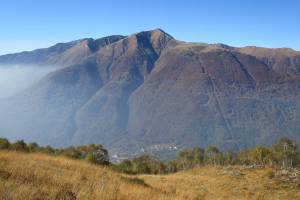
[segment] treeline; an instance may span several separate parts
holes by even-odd
[[[143,155],[132,160],[125,160],[116,165],[116,169],[122,172],[132,174],[154,174],[171,173],[199,166],[211,165],[216,166],[236,165],[271,166],[288,168],[287,167],[300,167],[300,154],[296,142],[286,138],[281,138],[276,144],[269,148],[261,146],[257,146],[251,149],[243,150],[239,152],[228,151],[222,152],[217,148],[212,146],[205,149],[197,147],[196,148],[183,150],[178,153],[176,159],[163,163],[156,159],[150,155]]]
[[[7,139],[3,138],[0,138],[0,150],[8,150],[22,152],[31,153],[29,152],[39,153],[43,153],[54,156],[64,156],[69,158],[78,159],[82,159],[86,160],[91,163],[96,164],[103,165],[107,165],[109,164],[109,160],[108,151],[101,145],[92,144],[84,146],[80,146],[64,148],[57,149],[49,146],[44,147],[40,146],[36,143],[26,143],[22,140],[19,140],[13,143],[10,143]]]
[[[205,149],[197,147],[195,148],[182,150],[177,154],[176,159],[166,162],[162,162],[150,155],[146,154],[142,155],[131,160],[124,160],[117,164],[113,164],[109,162],[108,151],[101,145],[92,144],[90,145],[56,149],[49,146],[43,147],[40,146],[36,143],[25,143],[22,139],[11,144],[6,138],[0,138],[0,150],[7,150],[25,152],[36,152],[56,156],[63,156],[75,159],[84,159],[91,163],[101,165],[109,165],[114,169],[120,172],[131,174],[160,174],[171,173],[195,167],[210,165],[215,166],[238,165],[271,166],[287,168],[288,167],[300,167],[300,153],[296,142],[287,138],[283,138],[271,147],[257,146],[251,149],[243,150],[238,152],[228,151],[222,152],[217,148],[212,146]]]

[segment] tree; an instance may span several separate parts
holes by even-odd
[[[296,165],[297,163],[298,154],[300,154],[297,151],[297,144],[293,141],[287,138],[281,138],[278,142],[278,143],[274,145],[273,150],[274,148],[275,155],[278,161],[281,162],[282,167],[292,167]]]
[[[186,149],[181,151],[177,154],[177,158],[176,158],[178,166],[181,169],[187,169],[192,167],[199,166],[204,164],[205,154],[205,150],[201,148],[197,147],[194,148],[190,150]]]
[[[117,168],[120,172],[125,173],[131,174],[135,173],[133,171],[133,165],[131,161],[127,159],[126,159],[122,161],[117,165]]]
[[[54,150],[51,146],[47,146],[40,149],[42,150],[39,150],[43,153],[53,155],[56,153],[55,148]]]
[[[28,148],[26,143],[22,140],[19,140],[15,142],[16,143],[11,144],[10,148],[13,150],[17,151],[28,152]]]
[[[166,164],[166,172],[169,173],[173,173],[178,171],[179,170],[178,165],[178,164],[177,160],[170,160],[172,161],[168,161]]]
[[[86,153],[82,152],[83,151],[79,148],[73,147],[68,147],[70,148],[62,149],[62,152],[61,150],[60,154],[70,158],[79,159],[81,159],[85,157],[86,155]],[[83,155],[84,153],[84,157]]]
[[[7,149],[9,149],[10,145],[10,144],[8,140],[4,138],[0,138],[0,150]]]
[[[192,165],[195,166],[203,165],[204,164],[205,156],[205,150],[201,148],[197,147],[195,148],[193,148],[191,154],[192,152]]]
[[[220,164],[220,163],[222,156],[221,152],[219,151],[217,147],[211,146],[206,149],[206,153],[207,159],[209,164],[211,164],[215,165]]]
[[[85,157],[88,161],[94,164],[107,165],[109,164],[109,158],[108,153],[106,149],[104,149],[102,145],[98,145],[92,144],[87,147],[87,151],[88,151]]]
[[[224,162],[221,164],[226,165],[232,165],[236,164],[238,159],[237,157],[238,157],[236,153],[231,150],[229,150],[224,153],[223,154],[222,162]]]
[[[192,167],[193,157],[193,156],[190,150],[185,149],[185,150],[180,151],[177,155],[177,162],[180,169],[187,169]]]
[[[251,164],[252,161],[251,160],[250,152],[251,152],[250,150],[246,149],[245,150],[241,150],[238,154],[238,160],[239,164],[247,165]]]
[[[255,148],[251,150],[250,154],[250,158],[252,162],[252,163],[260,165],[264,165],[268,163],[271,163],[272,161],[271,151],[267,148],[260,146],[256,146]]]
[[[152,156],[148,155],[149,154],[145,154],[143,155],[142,155],[132,160],[133,168],[133,172],[136,173],[151,174],[151,166],[150,166],[153,159]]]
[[[29,152],[38,152],[40,149],[39,145],[36,143],[30,143],[27,145],[28,147]]]
[[[152,174],[161,174],[166,172],[166,166],[161,162],[152,156],[147,154],[144,154],[132,160],[132,169],[133,173]]]

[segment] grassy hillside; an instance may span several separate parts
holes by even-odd
[[[40,154],[27,154],[12,152],[0,151],[0,199],[20,199],[24,200],[29,199],[62,199],[66,200],[81,199],[99,199],[103,200],[110,199],[127,200],[179,199],[278,199],[300,199],[300,177],[290,176],[288,172],[281,172],[277,170],[269,168],[261,169],[251,169],[238,166],[232,167],[210,167],[198,168],[169,175],[144,175],[132,176],[116,173],[107,167],[92,165],[83,161],[73,160],[62,157],[53,157]]]

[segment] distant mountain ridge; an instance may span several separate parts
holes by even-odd
[[[61,67],[45,77],[32,87],[15,96],[0,101],[0,135],[12,138],[20,138],[45,144],[61,146],[75,144],[102,143],[112,152],[126,155],[150,151],[166,154],[174,154],[175,150],[186,147],[215,145],[223,149],[238,149],[250,147],[257,144],[270,145],[281,136],[287,136],[300,141],[300,53],[289,49],[270,49],[254,47],[236,48],[221,44],[188,43],[179,41],[160,29],[156,29],[126,36],[110,36],[96,40],[92,39],[80,40],[30,52],[0,56],[0,64],[19,64],[56,65]]]
[[[23,64],[31,65],[29,64],[38,65],[53,65],[66,66],[77,63],[82,61],[90,55],[95,52],[101,48],[119,40],[125,37],[124,36],[116,35],[114,36],[110,36],[98,39],[95,40],[91,38],[87,38],[69,42],[65,43],[59,43],[51,47],[47,48],[39,49],[32,51],[27,51],[13,54],[9,54],[0,56],[0,63],[3,65]]]

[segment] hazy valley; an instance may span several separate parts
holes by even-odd
[[[277,140],[284,136],[294,139],[299,142],[300,118],[299,106],[300,53],[290,49],[271,49],[255,47],[236,48],[220,44],[189,43],[178,41],[160,29],[156,29],[127,36],[111,36],[98,39],[84,39],[66,43],[60,43],[48,48],[14,54],[0,56],[0,66],[5,66],[3,76],[20,79],[15,81],[17,93],[0,100],[0,136],[12,139],[23,139],[37,142],[44,145],[61,146],[95,143],[102,144],[114,154],[125,157],[147,152],[151,152],[165,158],[173,157],[177,150],[187,147],[199,146],[206,147],[212,145],[224,150],[229,149],[236,150],[254,146],[258,144],[271,145]],[[37,66],[34,70],[25,66]],[[2,82],[2,87],[10,82]],[[18,73],[26,75],[18,77]],[[50,69],[52,73],[45,73]]]
[[[0,196],[0,200],[225,200],[300,200],[300,29],[299,25],[300,15],[300,1],[248,0],[201,0],[167,1],[156,0],[146,1],[131,0],[101,1],[94,0],[76,1],[61,1],[5,0],[0,2]]]

